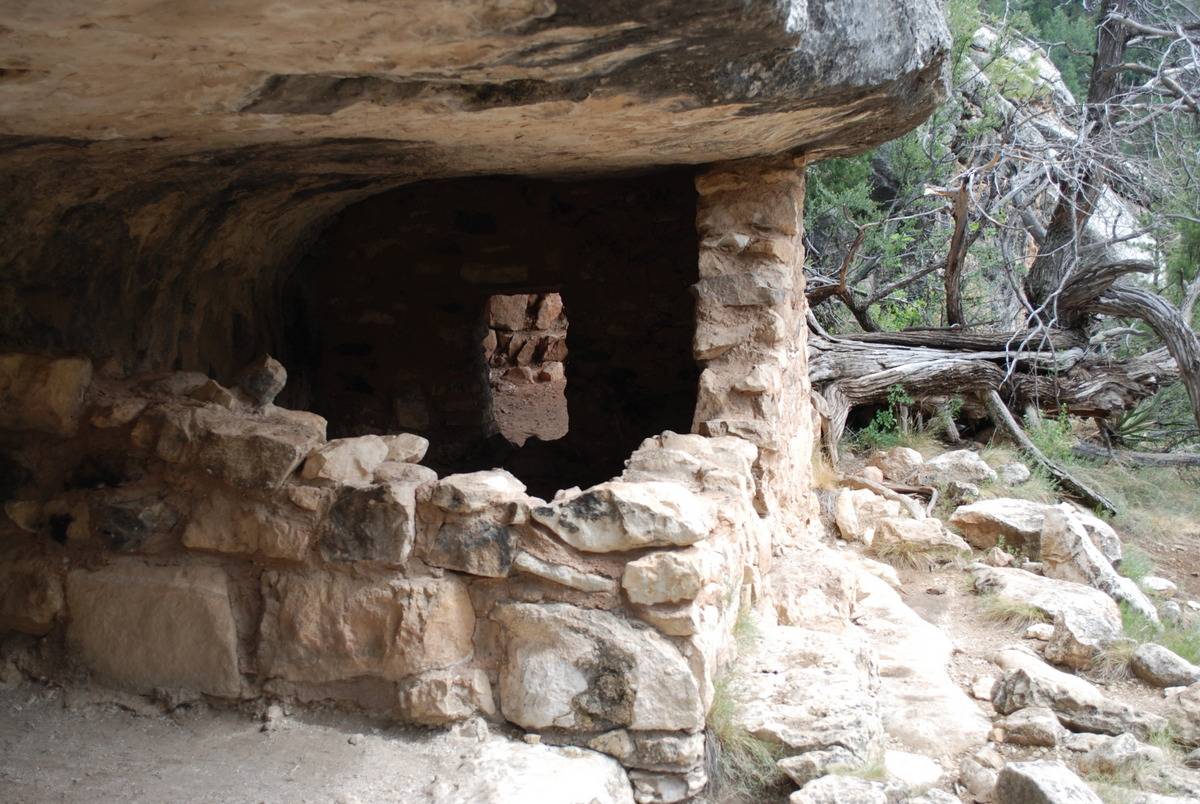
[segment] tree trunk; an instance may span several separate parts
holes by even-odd
[[[1145,321],[1165,344],[1176,365],[1188,395],[1196,422],[1200,427],[1200,337],[1191,329],[1181,313],[1163,298],[1147,291],[1121,285],[1114,285],[1091,305],[1091,310],[1098,313],[1137,318]]]

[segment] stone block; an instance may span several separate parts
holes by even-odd
[[[466,719],[480,712],[490,716],[495,714],[495,705],[492,689],[486,673],[482,669],[466,667],[430,671],[411,678],[401,684],[398,695],[398,714],[407,721],[423,725],[441,725]]]
[[[321,553],[326,560],[338,562],[377,561],[399,566],[408,560],[415,539],[416,493],[419,483],[382,483],[365,487],[342,487],[321,526],[319,541]]]
[[[499,516],[489,516],[485,513],[463,516],[450,515],[424,529],[418,552],[421,558],[429,565],[485,577],[506,577],[512,568],[518,545],[518,531],[503,520],[510,518],[498,512]]]
[[[519,331],[527,328],[527,311],[529,306],[530,296],[525,294],[514,295],[495,295],[489,298],[487,305],[487,318],[490,328],[507,331]]]
[[[627,564],[622,579],[622,585],[631,601],[638,604],[648,605],[686,601],[695,599],[707,583],[719,576],[723,563],[719,554],[694,548],[684,550],[656,551]]]
[[[366,435],[353,438],[335,439],[314,449],[306,459],[300,476],[306,480],[323,481],[336,484],[359,485],[369,484],[376,469],[389,456],[390,445],[379,435]]]
[[[591,552],[609,552],[659,546],[686,546],[707,538],[715,525],[715,512],[710,501],[693,493],[678,483],[663,481],[632,482],[612,481],[592,487],[577,495],[535,508],[532,517],[576,549]]]
[[[465,585],[451,577],[436,579],[357,578],[338,574],[268,572],[263,575],[264,606],[259,643],[260,672],[267,677],[277,677],[296,682],[325,682],[369,676],[398,681],[419,673],[451,666],[472,657],[475,617]]]
[[[450,475],[440,480],[431,493],[430,501],[443,511],[459,514],[478,513],[500,505],[529,499],[525,496],[525,485],[506,470],[495,469],[486,471]]]
[[[154,444],[154,452],[164,461],[203,472],[236,486],[251,488],[278,488],[325,437],[325,420],[317,416],[273,409],[270,415],[240,415],[216,406],[195,407],[171,404],[149,410],[140,420],[134,431],[135,443],[144,440]]]
[[[0,429],[35,430],[65,437],[73,435],[77,428],[86,393],[92,380],[93,370],[91,362],[85,358],[57,358],[26,354],[2,354],[0,358]]]
[[[36,635],[46,634],[52,629],[62,610],[64,602],[61,577],[52,562],[28,559],[4,560],[0,565],[0,632],[15,631]]]
[[[315,502],[310,510],[268,499],[261,499],[212,488],[202,495],[193,510],[182,535],[183,545],[192,549],[234,554],[255,555],[302,562],[307,557],[318,521],[315,513],[320,504]]]
[[[67,579],[68,645],[100,680],[144,693],[160,686],[190,689],[220,697],[238,697],[241,687],[237,653],[237,636],[226,576],[219,568],[199,566],[158,567],[122,562],[95,571],[73,570]]]
[[[500,709],[507,719],[527,729],[559,728],[574,731],[597,731],[623,727],[634,729],[696,732],[705,726],[699,686],[680,651],[669,641],[651,629],[639,628],[608,612],[583,609],[564,604],[509,603],[498,606],[491,616],[502,628],[503,657],[500,672]]]
[[[418,463],[424,458],[429,446],[428,440],[418,435],[405,433],[381,436],[387,448],[386,460],[404,463]]]

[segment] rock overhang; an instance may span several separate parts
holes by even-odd
[[[337,157],[338,148],[353,144],[365,155],[384,145],[405,150],[404,169],[389,172],[404,179],[492,172],[544,173],[607,170],[676,163],[694,164],[796,150],[840,152],[865,148],[913,127],[942,99],[948,36],[935,0],[820,2],[741,1],[597,3],[580,0],[446,3],[423,0],[401,4],[366,2],[339,8],[316,2],[211,4],[110,1],[100,4],[66,1],[9,15],[0,45],[6,66],[0,97],[6,112],[2,133],[25,142],[83,142],[93,158],[124,149],[148,157],[207,159],[226,164],[253,156],[255,147],[331,146],[331,158],[350,174],[388,173],[377,163],[355,165]],[[321,160],[301,147],[298,161]]]

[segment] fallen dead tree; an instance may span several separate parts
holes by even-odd
[[[1200,467],[1200,453],[1159,453],[1125,450],[1115,450],[1082,441],[1073,448],[1073,452],[1080,457],[1091,460],[1110,461],[1126,464],[1167,468]]]

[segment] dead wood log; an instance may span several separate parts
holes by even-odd
[[[1094,507],[1102,508],[1113,513],[1119,512],[1116,505],[1104,495],[1078,479],[1047,457],[1029,438],[1008,409],[997,391],[990,391],[987,396],[987,407],[996,426],[1007,433],[1023,452],[1046,470],[1057,482],[1063,491]]]
[[[887,499],[896,501],[902,505],[914,519],[921,520],[926,519],[926,510],[910,497],[892,490],[886,485],[857,476],[846,475],[841,479],[842,484],[851,488],[862,489],[867,489]]]
[[[1097,445],[1084,442],[1073,447],[1074,454],[1088,459],[1166,468],[1191,467],[1200,467],[1200,453],[1156,453],[1127,450],[1113,450]]]

